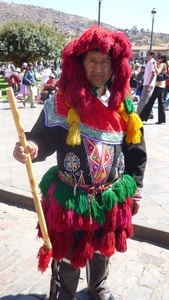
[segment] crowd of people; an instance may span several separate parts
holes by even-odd
[[[153,109],[154,102],[158,99],[158,120],[156,124],[162,124],[166,123],[165,110],[169,110],[169,61],[167,61],[167,56],[163,53],[159,53],[157,59],[155,59],[155,53],[152,51],[148,51],[147,56],[146,63],[141,65],[136,63],[132,71],[132,75],[130,79],[130,85],[131,91],[134,95],[134,101],[138,101],[137,112],[142,120],[142,121],[146,121],[154,118]]]
[[[24,62],[21,67],[16,67],[12,64],[11,64],[4,68],[3,73],[4,78],[12,88],[14,92],[16,99],[21,100],[21,101],[25,107],[26,103],[30,103],[31,108],[36,108],[36,102],[40,103],[44,103],[45,100],[51,96],[51,94],[57,90],[57,85],[60,75],[61,71],[60,67],[56,72],[49,63],[44,63],[40,69],[34,66],[33,62],[27,62],[29,63]],[[40,85],[37,84],[37,74],[40,79],[41,77]]]
[[[169,61],[164,53],[159,54],[157,60],[155,58],[155,53],[148,50],[146,60],[141,63],[135,63],[132,68],[131,76],[129,82],[131,95],[134,102],[138,102],[137,111],[143,122],[154,118],[153,111],[153,105],[156,99],[158,99],[158,123],[161,124],[166,122],[165,114],[165,110],[169,110],[169,78],[164,80],[158,80],[158,74],[165,72],[169,74]],[[22,66],[17,68],[12,64],[2,70],[1,71],[4,77],[4,78],[13,89],[16,99],[21,100],[24,106],[29,102],[32,109],[36,107],[35,102],[43,104],[45,100],[49,98],[52,94],[58,90],[58,82],[61,72],[61,62],[59,63],[59,67],[56,72],[52,64],[48,63],[39,64],[35,66],[31,63],[24,62]],[[36,73],[41,77],[40,85],[37,85]]]

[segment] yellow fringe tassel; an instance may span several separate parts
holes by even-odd
[[[124,103],[122,103],[118,111],[118,112],[124,120],[125,121],[127,126],[126,137],[126,141],[128,144],[131,143],[135,144],[140,143],[142,134],[141,133],[140,128],[142,128],[142,122],[140,118],[137,113],[133,112],[129,114],[128,115],[125,109]]]
[[[81,136],[80,131],[78,125],[81,122],[80,117],[76,109],[72,108],[70,108],[68,113],[67,120],[68,123],[70,127],[69,128],[68,135],[66,140],[66,144],[73,146],[82,144],[81,143]]]
[[[124,120],[126,124],[127,128],[126,135],[126,141],[129,145],[131,143],[135,144],[140,143],[141,139],[141,133],[140,128],[142,128],[142,122],[140,118],[137,113],[133,112],[129,114],[126,112],[124,103],[121,103],[121,105],[119,109],[118,108],[118,112]],[[80,131],[78,126],[80,122],[81,122],[80,117],[76,109],[74,108],[70,108],[68,113],[67,120],[69,127],[68,135],[66,141],[67,144],[73,146],[82,144],[81,143],[81,136]]]

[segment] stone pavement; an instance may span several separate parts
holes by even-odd
[[[0,204],[0,269],[0,300],[35,300],[44,299],[45,295],[49,293],[50,271],[50,266],[43,274],[37,270],[37,261],[36,256],[40,247],[43,245],[42,240],[36,239],[36,231],[35,229],[37,221],[36,213],[27,209],[11,206],[2,202]],[[169,251],[164,247],[137,240],[132,239],[128,241],[128,250],[124,253],[115,253],[112,257],[110,262],[108,283],[110,287],[115,300],[169,300]],[[85,291],[86,283],[85,269],[82,268],[78,287],[77,300],[89,300]]]
[[[169,300],[169,294],[169,211],[169,121],[164,125],[154,125],[157,120],[157,109],[155,104],[154,112],[155,116],[155,120],[149,120],[145,125],[145,137],[147,146],[148,162],[145,174],[144,187],[144,192],[141,209],[138,214],[134,217],[135,235],[136,240],[132,239],[128,242],[129,247],[127,252],[122,254],[116,253],[111,260],[109,281],[115,300],[157,300]],[[42,245],[42,241],[37,241],[35,228],[37,220],[35,212],[32,211],[33,205],[28,178],[25,166],[14,160],[12,154],[15,142],[18,140],[17,133],[8,101],[0,100],[0,139],[1,141],[0,152],[0,235],[1,239],[0,250],[1,255],[0,260],[0,299],[7,300],[28,300],[43,299],[49,288],[50,269],[41,275],[37,270],[36,261],[36,255],[40,246]],[[30,109],[28,104],[25,109],[19,101],[18,106],[22,121],[25,130],[30,130],[37,118],[42,108],[41,104],[35,109]],[[34,170],[37,184],[46,170],[56,162],[56,157],[53,155],[44,162],[34,164]],[[82,268],[82,273],[78,289],[80,290],[85,287],[85,272]],[[78,296],[78,300],[82,300],[87,299],[86,294],[81,292]],[[167,118],[169,119],[169,111],[166,111]]]

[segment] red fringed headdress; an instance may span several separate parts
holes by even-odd
[[[110,89],[111,95],[109,101],[109,108],[115,110],[119,108],[121,103],[126,97],[129,90],[129,80],[131,73],[131,68],[129,64],[129,60],[132,56],[132,51],[130,42],[126,36],[126,35],[120,32],[111,32],[97,25],[86,30],[79,38],[70,42],[65,48],[62,53],[63,64],[61,77],[59,81],[59,87],[62,92],[66,92],[68,102],[71,108],[76,108],[80,116],[83,114],[88,114],[92,107],[92,91],[85,78],[85,74],[79,58],[81,54],[97,48],[100,49],[101,53],[105,54],[109,52],[112,54],[112,58],[113,80]]]

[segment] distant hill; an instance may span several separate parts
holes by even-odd
[[[83,17],[76,15],[69,14],[56,10],[49,8],[43,8],[38,6],[19,4],[9,3],[0,0],[0,27],[8,21],[11,20],[18,20],[22,21],[27,20],[37,23],[44,23],[53,26],[57,27],[58,31],[66,35],[70,39],[78,35],[88,28],[92,25],[97,24],[97,20],[93,20]],[[110,24],[101,23],[103,27],[104,27],[113,31],[118,30],[125,32],[131,41],[134,46],[141,46],[150,44],[150,31],[142,29],[138,30],[137,25],[130,29],[119,29],[114,26],[108,25]],[[169,34],[159,33],[154,33],[153,38],[153,44],[157,46],[169,43]]]
[[[6,22],[10,20],[28,20],[37,23],[43,23],[47,24],[51,26],[57,26],[59,31],[66,34],[66,35],[71,36],[78,35],[93,24],[97,24],[97,20],[92,20],[87,18],[69,14],[56,10],[49,8],[43,8],[38,6],[28,5],[21,4],[7,3],[3,1],[0,1],[0,27]],[[115,27],[102,23],[104,27],[111,30],[115,30]],[[54,22],[57,20],[57,23]]]

